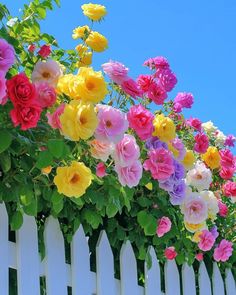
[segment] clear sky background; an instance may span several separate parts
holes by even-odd
[[[105,52],[94,56],[94,67],[99,70],[101,64],[111,59],[123,62],[130,70],[130,75],[135,78],[142,73],[147,73],[142,64],[147,58],[161,55],[167,57],[178,79],[178,85],[170,95],[171,99],[180,91],[193,93],[195,100],[194,106],[185,112],[186,117],[198,117],[203,121],[212,120],[216,126],[226,134],[231,133],[236,134],[236,77],[235,73],[236,65],[236,0],[200,0],[196,1],[182,0],[103,0],[92,2],[105,5],[109,13],[101,24],[97,24],[93,27],[109,39],[109,49]],[[88,20],[83,16],[80,7],[83,3],[87,3],[90,1],[68,0],[61,0],[61,8],[48,13],[47,20],[42,22],[42,30],[55,36],[61,46],[67,49],[73,49],[78,43],[71,38],[72,30],[77,26],[87,24]],[[3,0],[2,3],[7,5],[13,16],[19,16],[19,10],[27,0]]]

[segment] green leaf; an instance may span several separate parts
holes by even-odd
[[[23,208],[25,213],[28,215],[32,216],[36,216],[37,214],[38,209],[37,204],[37,200],[35,199],[34,198],[28,206],[24,206]]]
[[[150,236],[155,234],[156,233],[157,223],[156,218],[154,218],[151,214],[146,212],[147,211],[140,211],[137,215],[138,222],[143,229],[144,229],[145,235]]]
[[[49,152],[56,158],[59,159],[61,157],[62,157],[64,151],[65,145],[63,140],[57,139],[50,139],[47,144]]]
[[[53,203],[53,211],[57,214],[59,214],[62,210],[64,206],[64,199],[61,199],[59,202],[55,203]]]
[[[100,224],[102,223],[102,219],[99,213],[95,211],[93,211],[89,209],[84,209],[82,213],[82,216],[85,221],[89,224],[90,224],[93,229],[97,229],[99,225]]]
[[[21,187],[19,194],[21,203],[25,206],[27,206],[31,203],[33,196],[33,190],[28,186],[25,186]]]
[[[21,212],[19,211],[15,211],[10,220],[11,229],[14,231],[15,230],[17,230],[22,226],[23,222],[23,217]]]
[[[109,218],[114,217],[118,211],[118,209],[116,205],[112,203],[110,205],[109,203],[106,207],[106,213]]]
[[[42,7],[38,7],[36,10],[41,19],[44,19],[46,16],[46,9]]]
[[[60,7],[60,0],[54,0],[58,7]]]
[[[50,152],[48,151],[43,151],[39,153],[39,156],[37,161],[35,165],[37,168],[41,169],[51,165],[53,162],[53,158]]]
[[[53,192],[51,200],[53,204],[54,202],[55,204],[61,202],[63,199],[64,198],[62,194],[61,194],[55,189]]]
[[[11,169],[11,159],[10,155],[6,152],[5,153],[1,153],[0,156],[0,166],[3,172],[6,173]]]
[[[5,130],[1,130],[0,133],[0,153],[4,152],[11,144],[12,142],[12,138],[11,134],[7,131]]]

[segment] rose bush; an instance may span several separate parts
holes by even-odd
[[[179,265],[186,262],[190,265],[204,259],[224,262],[222,268],[234,265],[236,260],[235,243],[236,158],[231,151],[236,139],[233,135],[225,136],[211,121],[203,123],[197,118],[185,118],[182,111],[192,107],[195,97],[190,93],[182,92],[173,98],[171,92],[178,81],[165,57],[150,58],[143,64],[150,68],[150,74],[139,76],[136,80],[129,76],[129,69],[120,62],[110,61],[102,65],[103,73],[90,68],[93,55],[106,49],[109,44],[105,36],[92,30],[92,26],[86,25],[74,29],[72,37],[79,42],[74,50],[64,50],[59,47],[54,37],[40,31],[39,20],[45,18],[48,9],[53,9],[53,1],[35,1],[24,7],[22,19],[10,23],[12,17],[6,6],[0,4],[0,14],[3,24],[0,30],[0,110],[0,200],[5,203],[9,214],[12,231],[21,227],[23,213],[35,216],[41,233],[46,218],[51,215],[59,219],[65,237],[69,243],[73,234],[82,223],[86,234],[90,236],[90,246],[93,257],[98,234],[101,230],[105,229],[116,256],[124,240],[129,239],[133,245],[138,259],[144,260],[149,245],[154,245],[159,260],[175,259]],[[105,6],[89,4],[82,5],[83,13],[92,21],[99,21],[107,14]],[[59,6],[59,0],[54,1]]]

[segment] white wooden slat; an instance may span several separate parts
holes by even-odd
[[[183,291],[183,295],[196,295],[196,285],[195,274],[192,266],[191,268],[187,263],[185,263],[182,268],[182,279]]]
[[[232,273],[230,269],[226,269],[226,276],[225,280],[226,288],[226,294],[229,295],[236,295],[236,286],[234,278]]]
[[[97,283],[97,295],[114,295],[118,294],[116,291],[115,281],[114,274],[114,260],[112,251],[105,231],[102,231],[100,234],[97,245],[96,250],[96,261]]]
[[[36,295],[40,295],[39,266],[38,240],[37,227],[34,217],[29,216],[25,215],[23,217],[23,224],[21,228],[16,232],[16,243],[17,265],[17,281],[18,295],[28,295],[32,294]]]
[[[49,217],[46,222],[45,227],[44,235],[45,247],[45,263],[46,285],[47,295],[67,295],[67,282],[68,280],[67,275],[67,271],[65,261],[65,249],[63,236],[61,232],[58,220],[54,219],[53,217]]]
[[[130,241],[126,241],[122,246],[120,254],[120,269],[121,289],[121,295],[129,295],[133,294],[134,295],[139,294],[139,290],[137,282],[137,265],[136,260]]]
[[[224,287],[224,283],[219,269],[217,265],[217,263],[213,263],[213,272],[212,281],[213,291],[213,295],[225,295]]]
[[[159,263],[157,259],[155,251],[153,247],[150,247],[148,251],[148,255],[150,255],[151,261],[151,267],[149,270],[148,267],[147,262],[145,262],[145,295],[160,295],[162,294],[161,289],[161,285],[160,268]]]
[[[165,294],[168,295],[180,295],[180,280],[179,273],[175,260],[168,260],[165,265]]]
[[[8,215],[4,204],[0,204],[0,295],[4,295],[9,294],[9,270],[8,265],[9,261],[8,244]]]
[[[211,288],[211,284],[209,276],[207,272],[206,267],[204,262],[201,262],[199,269],[199,295],[212,295]]]
[[[93,291],[92,288],[92,281],[90,269],[90,257],[88,244],[87,239],[81,225],[76,232],[73,238],[71,245],[71,260],[72,282],[72,295],[91,295]]]

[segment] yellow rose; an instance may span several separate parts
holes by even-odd
[[[184,159],[180,162],[184,165],[185,169],[189,170],[193,168],[194,166],[194,164],[196,160],[195,156],[193,152],[194,151],[188,150],[187,149]]]
[[[199,231],[206,228],[206,224],[205,222],[198,224],[192,224],[185,222],[184,221],[185,226],[188,231],[193,233],[197,231]]]
[[[86,189],[90,186],[92,178],[92,174],[90,169],[85,166],[84,163],[80,162],[73,161],[71,165],[72,166],[58,167],[56,171],[56,175],[54,178],[54,182],[57,187],[59,193],[61,193],[68,197],[80,197],[85,193]]]
[[[211,169],[215,169],[220,167],[220,155],[218,149],[216,147],[211,146],[209,146],[206,153],[202,155],[202,159]]]
[[[89,48],[86,46],[82,44],[80,44],[75,47],[75,48],[78,53],[80,57],[84,55],[83,54],[87,52]]]
[[[86,36],[86,34],[88,34],[90,30],[90,28],[86,25],[84,26],[80,26],[74,29],[73,31],[72,38],[74,39],[85,38]]]
[[[175,128],[174,122],[169,118],[164,116],[163,114],[159,114],[161,115],[156,115],[153,122],[154,127],[154,131],[152,134],[153,136],[157,136],[161,141],[167,142],[175,138],[176,137]]]
[[[62,131],[63,135],[69,138],[74,141],[78,141],[78,140],[82,139],[86,140],[92,136],[98,124],[98,120],[93,105],[87,102],[84,102],[80,100],[73,100],[68,104],[66,104],[63,114],[60,116],[60,120],[62,127]]]
[[[81,67],[78,72],[77,77],[79,77],[79,82],[77,86],[77,89],[78,93],[82,100],[97,103],[104,99],[108,91],[107,90],[106,84],[102,74],[101,71],[97,72],[96,72],[91,68]]]
[[[89,34],[88,38],[85,41],[86,45],[90,47],[93,51],[97,52],[101,52],[108,48],[108,40],[101,34],[95,31],[93,31]]]
[[[81,56],[79,60],[76,64],[76,65],[78,68],[87,66],[91,65],[92,61],[92,52],[88,52],[86,53],[85,53]]]
[[[107,13],[105,6],[102,5],[89,3],[90,4],[83,4],[81,7],[83,11],[83,14],[89,18],[90,19],[94,21],[98,21],[102,19]]]
[[[59,94],[63,93],[70,97],[72,99],[77,99],[81,98],[79,96],[77,87],[79,82],[79,79],[77,75],[69,74],[62,76],[59,79],[57,86],[57,91]]]
[[[192,239],[193,242],[198,243],[200,242],[200,236],[202,233],[202,231],[196,231],[193,236]]]
[[[179,156],[179,151],[171,144],[173,143],[168,142],[168,148],[172,153],[175,158],[178,158]]]

